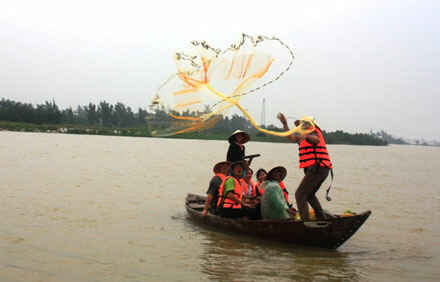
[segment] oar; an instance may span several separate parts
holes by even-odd
[[[259,157],[262,155],[260,154],[251,154],[253,155],[249,155],[242,158],[245,159],[249,159],[248,164],[249,165],[250,165],[253,159],[254,158]]]
[[[246,156],[242,159],[248,159],[252,160],[254,158],[259,157],[262,155],[260,154],[253,154],[251,155]]]

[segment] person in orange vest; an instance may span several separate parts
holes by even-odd
[[[246,171],[246,175],[241,179],[243,187],[243,191],[244,191],[246,197],[251,198],[255,198],[257,195],[257,191],[256,191],[254,182],[252,181],[253,171],[250,167]]]
[[[322,132],[320,128],[313,117],[306,116],[294,122],[297,127],[301,124],[312,124],[314,127],[313,131],[307,134],[302,135],[298,134],[293,134],[287,137],[291,141],[299,144],[299,167],[304,169],[304,173],[305,175],[295,193],[296,202],[302,220],[304,221],[309,220],[309,211],[308,202],[314,210],[317,219],[326,219],[321,205],[315,194],[319,189],[327,177],[332,168],[332,164],[330,158]],[[280,112],[277,116],[286,131],[290,130],[285,116]],[[329,200],[328,194],[327,199]]]
[[[262,186],[263,181],[265,180],[267,175],[267,171],[265,169],[261,168],[257,170],[256,177],[257,181],[256,186],[257,193],[261,196],[262,196],[264,192],[264,188]]]
[[[232,163],[225,161],[217,163],[214,167],[213,171],[215,175],[211,178],[207,192],[207,197],[205,201],[205,205],[202,213],[203,217],[207,215],[208,211],[214,214],[216,213],[216,210],[219,193],[219,189],[224,180],[225,180],[230,168],[231,164]]]
[[[250,219],[261,219],[260,206],[259,207],[260,199],[260,195],[252,179],[253,171],[250,167],[246,171],[246,175],[242,178],[243,192],[244,194],[242,202],[242,208],[246,216]]]
[[[242,206],[242,198],[245,191],[244,191],[241,179],[243,175],[243,170],[247,169],[246,161],[239,161],[231,164],[231,175],[226,178],[221,185],[219,189],[219,197],[217,203],[217,211],[220,216],[232,218],[243,217],[244,213],[241,208]]]

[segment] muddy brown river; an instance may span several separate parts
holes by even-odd
[[[324,189],[317,194],[324,208],[335,213],[341,213],[348,209],[359,212],[372,209],[372,215],[354,236],[336,251],[282,244],[240,235],[220,232],[193,224],[187,217],[184,207],[184,200],[187,192],[205,194],[212,172],[212,165],[226,157],[227,141],[211,141],[8,132],[1,131],[0,139],[0,281],[227,281],[437,281],[440,274],[440,188],[438,177],[440,170],[440,148],[434,147],[393,145],[384,147],[328,145],[336,173],[331,194],[333,201],[325,201]],[[247,154],[258,153],[263,155],[253,161],[253,170],[283,165],[289,170],[285,183],[292,196],[303,174],[298,168],[297,145],[251,142],[246,145]]]

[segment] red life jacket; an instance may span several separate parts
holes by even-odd
[[[223,183],[225,181],[226,177],[227,176],[221,173],[216,173],[215,175],[219,177],[220,177],[220,178],[222,181]]]
[[[319,138],[319,144],[311,144],[305,139],[300,143],[299,148],[299,163],[300,161],[299,167],[304,168],[312,166],[316,163],[323,167],[332,168],[332,164],[328,153],[325,141],[321,132],[318,128],[315,128],[314,132],[316,132]]]
[[[281,181],[279,184],[281,188],[287,203],[289,204],[288,193],[288,192],[284,183]]]
[[[230,176],[227,176],[222,183],[219,189],[219,196],[217,204],[217,207],[239,209],[241,208],[241,204],[237,204],[232,200],[228,198],[224,194],[224,186],[227,180],[231,178],[234,180],[234,191],[232,192],[240,201],[241,203],[243,189],[241,182],[234,177]]]
[[[223,183],[225,181],[226,177],[227,176],[221,173],[215,173],[215,177],[216,176],[220,178],[222,182],[220,183]],[[221,196],[219,192],[219,190],[217,190],[217,194],[215,196],[214,194],[213,203],[217,203],[218,200]]]

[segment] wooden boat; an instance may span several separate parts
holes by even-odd
[[[264,238],[288,243],[319,247],[325,248],[336,249],[346,241],[358,230],[371,214],[371,210],[358,214],[354,214],[350,216],[336,216],[333,218],[324,220],[302,221],[295,221],[294,219],[282,220],[261,220],[233,219],[217,216],[209,213],[205,216],[201,216],[206,197],[193,194],[188,194],[185,203],[186,209],[191,219],[199,223],[217,228],[243,233]]]

